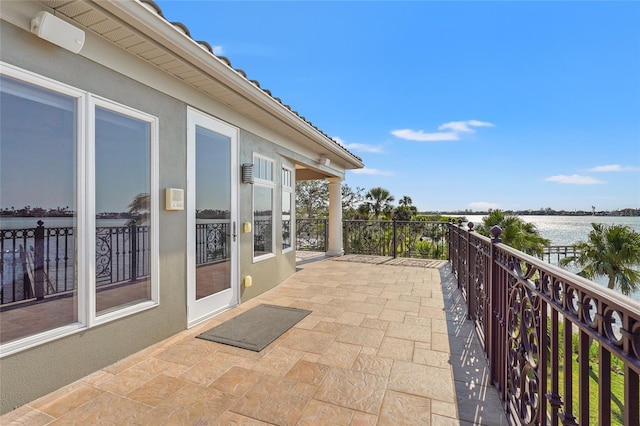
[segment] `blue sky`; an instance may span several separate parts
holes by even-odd
[[[364,160],[366,168],[348,172],[345,183],[352,187],[386,187],[396,199],[408,194],[419,210],[539,209],[548,207],[569,210],[640,208],[640,2],[338,2],[157,1],[167,19],[187,24],[193,38],[207,41],[222,55],[303,116]]]

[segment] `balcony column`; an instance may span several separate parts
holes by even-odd
[[[343,237],[342,232],[342,212],[341,189],[341,178],[329,178],[329,225],[327,252],[325,253],[329,256],[341,256],[345,253],[342,248]]]

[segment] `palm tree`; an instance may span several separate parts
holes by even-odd
[[[134,224],[138,226],[149,220],[150,204],[150,195],[147,193],[140,193],[135,195],[131,201],[128,206],[131,217],[126,224],[126,226],[130,226]]]
[[[613,289],[618,288],[625,296],[640,289],[640,272],[637,268],[640,263],[640,234],[627,226],[619,225],[608,225],[596,223],[592,223],[592,229],[589,234],[587,242],[581,242],[574,245],[576,254],[562,259],[560,263],[565,266],[571,263],[575,263],[583,268],[578,274],[588,279],[594,279],[599,276],[608,276],[608,288]]]
[[[417,213],[417,208],[413,204],[411,197],[405,195],[401,197],[398,203],[399,205],[392,211],[391,216],[393,220],[400,221],[410,221]]]
[[[542,258],[544,254],[544,249],[551,243],[548,239],[541,237],[535,225],[524,221],[520,217],[506,213],[500,210],[493,210],[484,218],[482,223],[475,228],[482,235],[489,236],[491,228],[496,225],[502,229],[501,238],[503,243],[528,254]]]
[[[386,212],[390,212],[393,208],[392,203],[394,201],[394,197],[390,193],[389,191],[381,187],[377,187],[371,189],[365,196],[366,201],[365,204],[370,212],[372,212],[375,219],[378,220],[381,214]]]
[[[406,206],[404,207],[412,206],[412,201],[411,197],[404,195],[406,196],[401,197],[401,198],[398,203],[399,203],[400,206]]]

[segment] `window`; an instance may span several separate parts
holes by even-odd
[[[293,234],[292,207],[293,201],[292,170],[286,167],[282,167],[282,191],[281,195],[282,199],[282,209],[281,213],[282,227],[282,248],[283,252],[292,251],[292,245],[291,241]]]
[[[94,150],[95,154],[95,312],[99,316],[127,307],[152,300],[150,228],[152,212],[150,208],[151,180],[151,147],[154,119],[121,106],[105,101],[95,100]]]
[[[274,191],[275,187],[273,173],[273,160],[258,154],[254,154],[254,163],[255,181],[253,191],[253,243],[254,259],[259,259],[271,257],[274,253],[274,229],[273,225],[274,205]]]
[[[2,268],[2,290],[0,297],[0,344],[78,323],[79,318],[78,305],[77,271],[79,267],[76,246],[78,231],[77,166],[79,130],[78,119],[82,111],[82,93],[49,84],[44,88],[2,73],[0,80],[0,198],[2,210],[0,217]],[[35,303],[53,295],[58,296],[54,303]]]
[[[157,212],[149,195],[157,192],[156,163],[157,119],[153,117],[9,65],[2,63],[0,78],[0,214],[2,269],[0,304],[0,357],[157,304],[157,248],[155,227]]]

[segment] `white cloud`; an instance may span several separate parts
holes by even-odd
[[[459,140],[458,134],[454,132],[446,132],[426,133],[422,130],[417,131],[409,129],[401,129],[390,132],[395,136],[402,139],[417,141],[444,141]]]
[[[483,122],[476,120],[469,120],[467,121],[460,121],[445,123],[438,127],[438,130],[446,130],[448,129],[454,132],[461,133],[475,133],[475,129],[470,128],[469,126],[478,127],[493,127],[494,125],[488,122]]]
[[[494,127],[496,126],[492,123],[488,122],[484,122],[476,120],[470,120],[466,122],[471,126],[480,127]]]
[[[357,143],[345,143],[341,138],[337,137],[332,137],[333,140],[342,146],[347,149],[360,152],[379,153],[383,152],[382,146],[378,145],[372,145]]]
[[[390,176],[394,175],[393,174],[393,173],[371,168],[363,167],[365,168],[351,170],[354,174],[369,175]]]
[[[564,184],[575,184],[584,185],[601,184],[606,182],[587,176],[583,176],[574,174],[569,176],[565,175],[560,175],[550,176],[544,180]]]
[[[494,127],[493,123],[479,121],[477,120],[468,120],[466,121],[457,121],[445,123],[439,126],[438,129],[442,132],[434,132],[428,133],[421,130],[401,129],[390,132],[395,136],[402,139],[425,142],[438,141],[449,141],[460,140],[460,133],[475,133],[476,130],[471,127]]]
[[[491,209],[499,209],[500,205],[495,203],[485,202],[482,201],[478,202],[473,202],[469,203],[468,207],[473,210],[477,210],[484,211]]]
[[[217,56],[224,55],[224,52],[222,46],[217,45],[212,47],[213,53]]]
[[[616,165],[609,165],[597,166],[590,169],[587,171],[596,172],[621,172],[636,171],[640,171],[640,168],[631,166],[623,166],[615,164]]]

